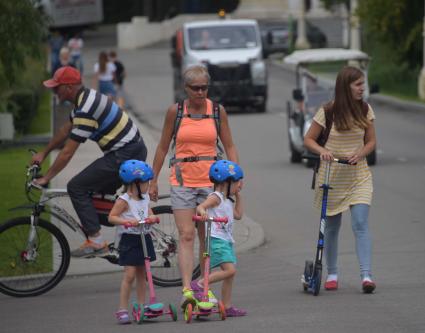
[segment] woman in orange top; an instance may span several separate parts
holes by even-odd
[[[194,294],[191,288],[191,278],[193,269],[194,253],[195,225],[192,221],[192,217],[195,213],[197,204],[202,203],[213,189],[213,185],[210,181],[208,174],[210,166],[217,158],[217,134],[223,144],[227,159],[239,163],[237,150],[233,142],[225,109],[220,105],[219,113],[220,119],[220,128],[218,134],[215,121],[212,117],[213,113],[213,102],[207,98],[208,88],[210,77],[207,70],[204,66],[197,65],[188,68],[183,75],[184,88],[188,98],[183,101],[183,116],[176,136],[175,149],[175,158],[171,161],[172,166],[170,178],[171,188],[170,192],[175,222],[179,232],[179,264],[183,285],[183,294],[182,307],[194,302]],[[154,178],[151,182],[149,194],[151,199],[156,201],[158,197],[158,177],[171,143],[178,111],[177,103],[169,107],[165,119],[161,138],[156,150],[153,163]],[[198,228],[198,234],[201,254],[204,247],[204,228]]]

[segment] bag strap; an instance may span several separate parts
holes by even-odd
[[[324,147],[329,137],[331,129],[333,122],[333,110],[332,106],[328,107],[324,107],[325,119],[325,127],[322,131],[317,140],[318,144],[323,147]],[[320,165],[320,160],[314,165],[314,170],[311,189],[312,188],[313,190],[315,187],[316,173],[318,172]],[[368,103],[363,101],[362,104],[362,111],[364,116],[367,117],[369,107]]]
[[[180,101],[177,104],[177,108],[176,117],[174,123],[173,136],[173,140],[171,149],[174,150],[174,149],[176,145],[176,139],[177,133],[179,129],[183,116],[184,110],[184,102]]]

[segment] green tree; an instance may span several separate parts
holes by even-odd
[[[400,63],[407,62],[410,68],[416,68],[420,62],[422,49],[422,24],[424,13],[424,1],[416,0],[394,0],[390,1],[382,0],[364,0],[359,2],[358,13],[362,23],[365,27],[368,38],[373,38],[383,44],[387,45],[394,54]]]
[[[9,90],[14,84],[18,76],[25,68],[26,58],[40,58],[42,41],[45,36],[47,21],[37,8],[37,1],[31,0],[0,0],[0,45],[2,45],[2,49],[0,53],[0,109],[4,107],[4,101]]]

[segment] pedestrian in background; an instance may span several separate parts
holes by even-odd
[[[183,285],[182,307],[195,302],[193,291],[190,284],[193,270],[195,227],[191,217],[195,214],[197,205],[205,200],[208,195],[214,190],[208,174],[210,167],[218,158],[217,143],[218,137],[222,141],[227,158],[232,161],[238,162],[238,153],[233,141],[225,109],[220,105],[216,105],[207,97],[210,78],[207,69],[203,66],[197,65],[188,68],[183,74],[184,87],[188,98],[184,100],[182,104],[174,104],[169,107],[166,115],[160,141],[156,150],[153,163],[154,177],[151,183],[150,190],[151,199],[156,201],[158,197],[158,178],[171,142],[174,137],[175,155],[170,161],[171,173],[169,180],[171,187],[170,191],[172,207],[176,225],[179,232],[179,264]],[[205,232],[204,228],[197,228],[200,247],[200,259],[203,253]],[[180,122],[178,133],[174,133],[176,121]],[[219,121],[219,127],[215,120]]]
[[[117,103],[121,108],[125,108],[125,103],[123,87],[124,80],[126,76],[126,72],[124,66],[120,60],[118,60],[117,55],[115,51],[110,51],[109,56],[110,61],[114,64],[116,68],[115,75],[115,81],[117,88]]]
[[[351,165],[332,163],[329,181],[333,189],[329,192],[327,211],[327,220],[325,228],[325,253],[328,275],[325,285],[325,290],[338,290],[338,270],[337,265],[338,243],[338,236],[341,224],[342,213],[350,208],[352,227],[356,242],[356,251],[360,266],[363,293],[372,293],[376,287],[372,279],[371,266],[371,242],[368,223],[369,209],[371,204],[373,191],[372,176],[365,157],[375,149],[376,141],[374,123],[375,116],[371,106],[362,100],[365,87],[365,77],[362,71],[356,67],[346,66],[338,74],[335,86],[335,99],[319,109],[309,130],[306,134],[304,141],[305,147],[309,150],[320,155],[320,159],[324,161],[331,161],[335,158],[348,160]],[[331,126],[328,138],[324,146],[318,145],[319,136],[325,131],[327,124]],[[322,190],[316,186],[315,206],[321,209]],[[321,163],[316,184],[323,183],[325,172],[324,163]]]
[[[76,33],[73,37],[69,39],[68,43],[68,47],[70,51],[72,65],[79,70],[82,75],[83,71],[83,66],[82,49],[84,45],[84,43],[80,33]]]
[[[116,96],[116,91],[114,83],[115,79],[115,74],[116,68],[114,64],[110,61],[106,52],[103,51],[99,53],[98,62],[94,66],[94,71],[93,88],[98,90],[102,94],[106,95],[114,100],[115,100]]]
[[[48,43],[50,55],[50,69],[52,77],[53,75],[60,66],[60,62],[59,58],[60,52],[65,43],[64,39],[60,32],[56,30],[51,33],[48,39]]]

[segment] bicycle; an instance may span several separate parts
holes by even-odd
[[[87,235],[82,226],[66,209],[55,203],[57,198],[69,198],[66,189],[51,189],[42,187],[33,183],[34,178],[39,177],[40,167],[35,164],[27,168],[25,187],[25,193],[30,203],[9,209],[10,211],[23,210],[31,210],[30,214],[11,219],[0,225],[0,243],[2,247],[0,254],[0,292],[13,297],[25,297],[41,295],[55,287],[64,277],[68,269],[70,261],[70,246],[67,238],[58,226],[66,226],[66,230],[81,239],[87,239]],[[152,276],[154,284],[162,287],[179,286],[182,282],[177,262],[178,248],[178,234],[174,221],[172,207],[166,204],[152,207],[153,213],[160,216],[161,224],[152,227],[151,234],[153,241],[157,259],[152,265]],[[97,212],[102,226],[113,227],[108,221],[108,215],[117,196],[92,193],[92,200]],[[109,243],[109,251],[107,255],[100,257],[114,264],[118,264],[118,244],[114,241]],[[193,280],[200,276],[199,260],[197,259],[193,273]],[[39,198],[34,197],[34,190],[39,191]],[[158,199],[163,199],[170,196],[164,195]]]

